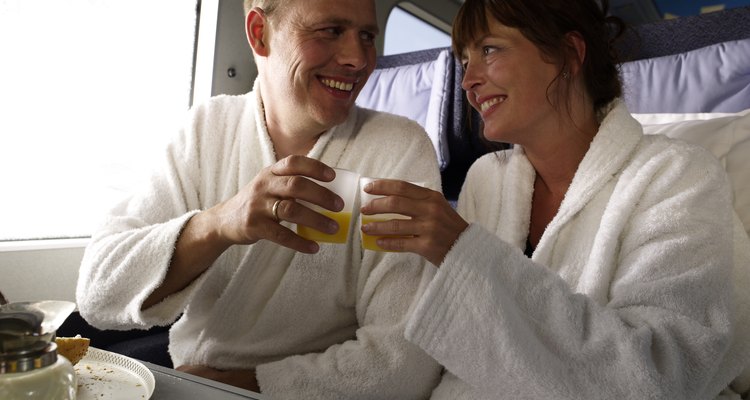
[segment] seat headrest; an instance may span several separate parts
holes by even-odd
[[[441,171],[446,167],[450,159],[446,138],[448,129],[449,103],[454,88],[448,86],[449,80],[448,75],[452,73],[452,55],[448,49],[437,49],[437,52],[421,53],[423,57],[417,57],[414,52],[382,58],[358,97],[357,106],[383,111],[406,117],[419,123],[428,134],[433,144]]]

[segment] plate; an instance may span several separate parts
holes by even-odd
[[[144,365],[140,362],[125,356],[95,348],[89,347],[87,355],[74,366],[78,381],[77,400],[130,400],[149,399],[154,391],[155,381],[153,373]]]

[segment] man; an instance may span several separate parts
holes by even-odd
[[[170,332],[170,354],[177,369],[269,394],[271,398],[426,398],[437,382],[440,366],[402,337],[406,316],[433,273],[417,256],[361,250],[358,225],[352,228],[347,245],[317,244],[296,235],[291,224],[306,225],[327,233],[337,230],[335,222],[295,202],[302,199],[334,211],[342,209],[341,198],[304,177],[330,182],[334,167],[352,170],[366,176],[422,181],[432,188],[440,188],[436,157],[426,133],[416,124],[403,118],[357,108],[353,102],[375,66],[374,38],[378,32],[373,0],[247,0],[246,5],[246,31],[259,71],[253,91],[243,96],[219,96],[192,109],[189,122],[169,148],[165,168],[153,178],[146,189],[114,208],[102,228],[93,236],[82,263],[77,291],[79,311],[91,324],[101,328],[129,329],[169,324],[179,317]]]

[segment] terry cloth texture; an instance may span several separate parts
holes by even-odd
[[[261,391],[274,399],[426,398],[439,379],[440,365],[403,337],[407,314],[434,274],[434,269],[415,255],[361,251],[358,221],[353,226],[346,245],[323,244],[316,255],[301,254],[267,241],[231,247],[198,279],[188,287],[143,312],[140,305],[165,277],[179,232],[191,216],[235,195],[263,168],[277,162],[264,120],[258,89],[244,96],[218,96],[192,110],[189,123],[167,150],[165,166],[144,189],[113,209],[85,252],[76,294],[81,315],[98,328],[129,329],[169,324],[179,318],[170,331],[170,352],[174,365],[199,364],[221,369],[256,368]],[[434,150],[424,130],[415,123],[401,117],[355,108],[345,122],[323,134],[308,155],[331,166],[351,170],[365,176],[426,182],[426,186],[440,190],[440,177]]]
[[[748,360],[750,282],[747,276],[750,244],[731,208],[730,190],[724,170],[705,149],[661,136],[643,136],[641,127],[618,100],[610,109],[583,160],[560,207],[530,259],[522,253],[528,233],[535,172],[521,147],[481,158],[473,165],[459,200],[459,211],[472,223],[449,252],[407,325],[406,336],[444,365],[448,371],[433,395],[434,399],[713,399],[736,377]]]

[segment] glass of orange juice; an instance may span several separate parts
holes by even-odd
[[[360,218],[361,226],[373,222],[381,222],[396,219],[403,219],[407,220],[412,218],[401,214],[393,213],[386,213],[382,214],[378,214],[368,215],[360,214]],[[361,242],[364,249],[387,252],[393,250],[386,250],[377,245],[377,239],[383,237],[400,237],[398,236],[377,236],[366,234],[362,232]],[[361,177],[359,181],[361,204],[363,205],[372,200],[383,196],[366,193],[363,189],[369,183],[380,178]],[[409,182],[420,186],[424,186],[424,183],[413,182]]]
[[[339,227],[338,231],[333,234],[328,234],[303,225],[297,225],[297,234],[301,237],[321,243],[346,243],[348,238],[352,216],[352,212],[356,198],[358,184],[359,174],[346,170],[337,168],[333,168],[335,172],[335,179],[330,182],[319,181],[311,178],[307,178],[339,195],[344,200],[344,208],[338,212],[334,212],[302,200],[296,200],[311,209],[332,219],[338,223]]]

